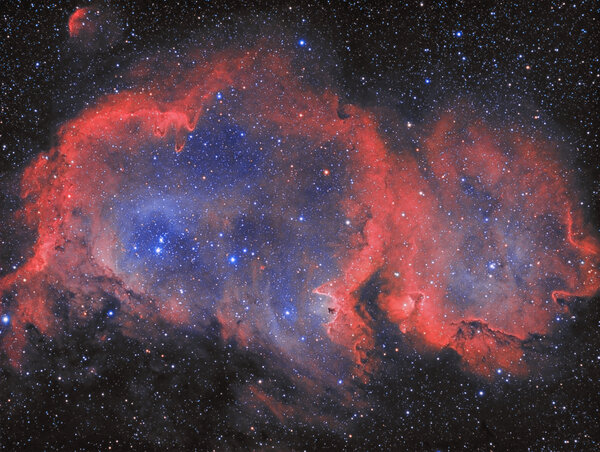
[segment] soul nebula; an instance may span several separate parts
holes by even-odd
[[[575,186],[574,174],[557,145],[540,134],[478,116],[476,108],[460,103],[410,127],[390,113],[347,103],[334,87],[313,78],[293,54],[275,46],[261,45],[247,49],[212,52],[191,49],[183,62],[164,59],[139,64],[130,71],[130,87],[104,96],[61,126],[56,146],[34,159],[22,174],[20,218],[36,237],[22,264],[0,281],[7,327],[2,336],[2,353],[16,370],[27,362],[28,336],[33,328],[47,338],[103,315],[125,335],[141,341],[155,341],[167,329],[197,333],[216,328],[222,339],[260,354],[293,377],[303,392],[315,393],[326,387],[337,387],[340,404],[361,398],[349,382],[367,383],[381,368],[379,342],[390,329],[424,354],[453,349],[465,372],[489,379],[499,370],[523,377],[538,370],[525,345],[534,337],[552,334],[555,317],[568,313],[571,301],[595,295],[600,284],[597,266],[600,247]],[[240,396],[265,406],[282,421],[293,409],[271,389],[248,383]],[[72,34],[83,33],[85,10],[72,19]]]

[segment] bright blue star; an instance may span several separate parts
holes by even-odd
[[[113,310],[109,310],[107,313],[108,318],[109,317],[113,317],[115,313],[114,312]]]
[[[216,97],[219,101],[220,100],[224,97],[223,96],[221,92],[217,92]]]
[[[456,37],[462,37],[462,31],[456,31],[455,34]]]
[[[10,319],[9,315],[6,314],[2,316],[1,320],[4,325],[8,325],[10,323]]]
[[[426,78],[424,82],[426,83],[424,84],[430,84],[431,82],[432,81],[428,78]]]
[[[235,256],[231,256],[229,259],[229,262],[233,264],[234,263],[238,260],[237,259]]]
[[[304,47],[306,45],[306,41],[304,39],[300,39],[298,42],[298,44],[300,47]]]

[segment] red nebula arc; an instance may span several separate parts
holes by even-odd
[[[121,37],[123,32],[122,27],[122,22],[112,9],[106,5],[101,7],[97,5],[90,5],[77,8],[69,17],[68,24],[69,37],[71,38],[71,44],[75,44],[80,50],[86,48],[90,50],[109,47],[115,44]]]
[[[90,27],[94,26],[89,21],[87,17],[90,11],[90,9],[86,7],[82,7],[76,9],[71,15],[68,22],[69,32],[71,37],[77,37],[86,30],[86,27]],[[92,33],[91,29],[88,33]]]
[[[333,297],[337,307],[336,319],[330,324],[330,334],[354,350],[356,363],[368,371],[374,366],[367,357],[374,344],[373,321],[359,301],[359,289],[377,273],[381,285],[376,304],[401,330],[423,346],[435,349],[449,347],[458,352],[467,369],[487,377],[500,369],[522,375],[527,373],[527,364],[523,359],[522,342],[531,335],[549,333],[554,317],[566,309],[560,302],[595,295],[600,285],[600,279],[596,265],[600,249],[598,242],[583,225],[581,208],[570,188],[569,174],[559,162],[554,146],[538,137],[531,138],[515,132],[505,133],[494,131],[481,122],[462,118],[455,112],[444,114],[431,128],[414,157],[387,152],[359,153],[357,161],[363,168],[347,208],[349,218],[359,224],[354,247],[345,258],[341,277],[319,288],[317,292]],[[371,137],[371,142],[358,143],[361,149],[378,147],[380,138]]]
[[[527,372],[520,345],[529,335],[549,333],[553,317],[564,309],[558,300],[593,295],[598,289],[598,244],[584,227],[581,208],[570,190],[569,179],[549,143],[515,133],[501,134],[477,121],[467,124],[462,111],[450,112],[435,122],[416,153],[393,148],[380,130],[376,114],[353,105],[340,106],[340,98],[330,90],[316,90],[303,83],[289,57],[261,46],[249,52],[222,52],[204,60],[196,54],[194,64],[165,66],[153,82],[105,97],[59,129],[59,144],[33,161],[22,176],[22,218],[27,226],[37,231],[37,240],[27,262],[0,281],[0,288],[11,314],[11,329],[2,337],[2,349],[12,364],[18,367],[26,344],[26,327],[33,324],[42,334],[51,335],[64,326],[54,315],[53,290],[70,294],[70,321],[81,322],[102,307],[96,302],[103,292],[121,299],[124,332],[137,335],[144,322],[164,321],[179,325],[186,322],[186,312],[174,313],[172,304],[160,303],[128,286],[114,265],[114,255],[119,249],[119,235],[101,220],[103,211],[124,180],[118,161],[137,154],[142,146],[175,142],[176,151],[183,151],[186,137],[220,91],[232,88],[242,93],[239,121],[250,126],[256,122],[289,140],[300,137],[316,147],[329,143],[348,151],[352,185],[345,188],[344,210],[353,232],[348,240],[340,237],[339,276],[315,290],[330,297],[335,316],[326,327],[332,341],[347,348],[355,360],[357,374],[365,377],[378,366],[369,353],[375,346],[376,324],[360,299],[360,289],[377,274],[381,284],[375,303],[401,331],[425,347],[455,349],[461,356],[467,369],[486,376],[499,367],[521,375]],[[239,335],[243,344],[254,339],[245,323],[233,332],[231,325],[238,324],[222,301],[214,314],[222,324],[224,336]]]

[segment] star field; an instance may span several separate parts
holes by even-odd
[[[0,242],[0,443],[5,450],[595,450],[600,442],[600,310],[600,217],[597,14],[594,2],[451,3],[442,1],[380,2],[61,2],[13,2],[2,10],[0,128],[0,184],[2,188]]]

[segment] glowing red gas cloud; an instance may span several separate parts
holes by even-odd
[[[85,7],[81,7],[76,9],[71,15],[68,22],[69,32],[71,37],[77,37],[88,27],[93,27],[93,24],[88,21],[87,16],[90,12],[89,8]]]
[[[118,42],[123,34],[122,22],[117,14],[110,8],[106,5],[90,5],[77,8],[69,17],[68,22],[68,29],[70,38],[70,42],[77,50],[86,50],[90,51],[109,48]]]
[[[356,365],[356,374],[366,378],[379,365],[370,355],[376,344],[377,323],[361,298],[361,289],[374,279],[378,288],[376,299],[371,301],[400,330],[422,347],[437,350],[448,346],[458,352],[468,370],[486,376],[499,367],[517,374],[527,374],[521,344],[531,334],[546,334],[552,331],[552,319],[566,308],[561,303],[573,297],[591,296],[599,289],[598,244],[584,225],[581,207],[571,188],[570,175],[558,159],[552,143],[518,133],[500,132],[457,108],[424,126],[419,149],[395,149],[380,129],[377,114],[357,106],[343,105],[333,90],[317,90],[302,82],[288,56],[259,47],[249,52],[223,52],[190,65],[165,65],[152,81],[140,82],[137,88],[107,96],[60,127],[58,146],[38,156],[22,174],[22,221],[37,232],[37,240],[26,263],[0,281],[0,287],[11,313],[11,328],[1,344],[11,363],[19,366],[26,344],[26,327],[31,324],[47,336],[64,327],[54,315],[53,291],[68,294],[71,322],[82,322],[101,307],[97,301],[107,292],[121,300],[123,332],[134,334],[158,321],[179,325],[188,323],[194,304],[183,297],[156,301],[157,294],[143,293],[143,277],[123,274],[115,263],[122,246],[118,231],[105,221],[111,200],[126,182],[127,159],[136,157],[143,146],[160,146],[173,141],[177,152],[185,152],[185,141],[219,91],[233,88],[242,93],[238,121],[251,128],[254,123],[289,140],[306,139],[315,149],[327,144],[349,152],[348,171],[353,182],[344,188],[342,205],[353,233],[338,240],[339,268],[336,277],[314,290],[327,298],[323,322],[331,340],[349,351]],[[240,323],[235,316],[239,300],[234,296],[219,301],[213,315],[221,324],[224,336],[248,344],[268,337],[264,315]],[[78,32],[86,11],[77,9],[69,23],[72,34]],[[298,146],[290,146],[296,166],[305,160]],[[141,66],[135,72],[142,80],[148,69]],[[274,179],[273,184],[285,185],[287,178]],[[304,363],[318,373],[319,363]],[[322,298],[313,295],[317,307]],[[283,417],[285,408],[275,409]],[[255,278],[261,278],[258,264]]]
[[[376,274],[381,288],[375,303],[399,329],[424,347],[436,349],[449,347],[458,352],[467,368],[487,377],[500,368],[521,375],[528,373],[521,345],[530,335],[550,333],[555,316],[568,308],[561,304],[575,297],[589,297],[598,291],[600,280],[596,266],[600,249],[597,241],[583,223],[583,213],[572,188],[569,172],[560,163],[554,146],[537,136],[529,137],[517,132],[497,132],[467,113],[448,112],[432,125],[413,156],[386,152],[379,136],[365,136],[358,145],[357,163],[362,169],[347,206],[348,217],[359,226],[352,249],[345,257],[341,277],[319,288],[317,292],[331,296],[337,308],[337,315],[330,325],[330,334],[354,350],[356,363],[369,373],[373,365],[367,356],[374,343],[375,325],[360,300],[360,289]]]

